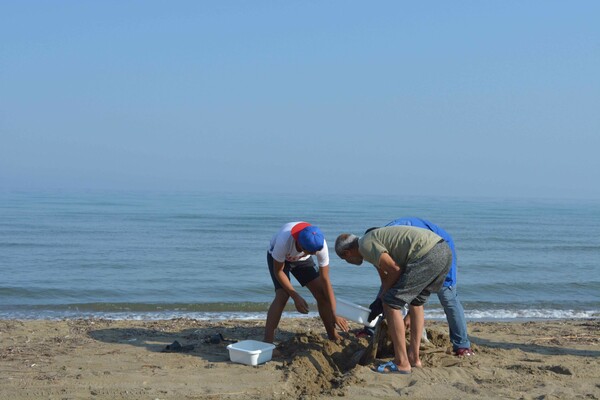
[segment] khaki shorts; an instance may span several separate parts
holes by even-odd
[[[426,255],[415,261],[407,264],[405,269],[396,283],[384,293],[383,298],[384,303],[395,309],[402,309],[406,303],[417,306],[425,304],[430,294],[438,292],[442,286],[452,264],[452,253],[447,243],[442,241],[432,248]]]

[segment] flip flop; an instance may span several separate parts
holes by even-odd
[[[378,366],[374,371],[380,373],[386,374],[391,373],[398,374],[402,374],[406,375],[411,374],[411,371],[403,371],[399,370],[396,364],[392,361],[385,363]]]

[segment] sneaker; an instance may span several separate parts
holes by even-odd
[[[355,335],[358,338],[367,338],[373,336],[374,332],[373,328],[365,327],[364,328],[356,332]]]
[[[462,357],[473,356],[474,354],[474,352],[469,348],[459,348],[455,353],[456,356]]]

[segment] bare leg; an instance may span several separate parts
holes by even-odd
[[[395,356],[394,361],[400,371],[410,371],[411,367],[407,353],[404,322],[403,317],[402,310],[393,309],[384,303],[384,309],[388,324],[388,331],[393,343]]]
[[[266,321],[264,337],[264,342],[273,343],[274,339],[275,331],[280,321],[281,316],[289,298],[289,296],[285,290],[281,289],[277,289],[275,293],[275,297],[269,308]]]
[[[416,367],[422,367],[419,353],[424,325],[424,310],[423,306],[415,306],[411,305],[410,308],[411,321],[410,326],[410,343],[408,351],[408,356],[411,366]]]
[[[335,314],[333,314],[332,307],[329,299],[322,284],[321,279],[314,279],[306,285],[313,295],[317,303],[318,311],[330,340],[337,340],[342,338],[335,330]]]

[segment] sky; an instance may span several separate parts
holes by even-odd
[[[380,1],[376,2],[338,1],[57,1],[0,0],[0,190],[122,190],[364,194],[383,195],[600,199],[600,1]]]

